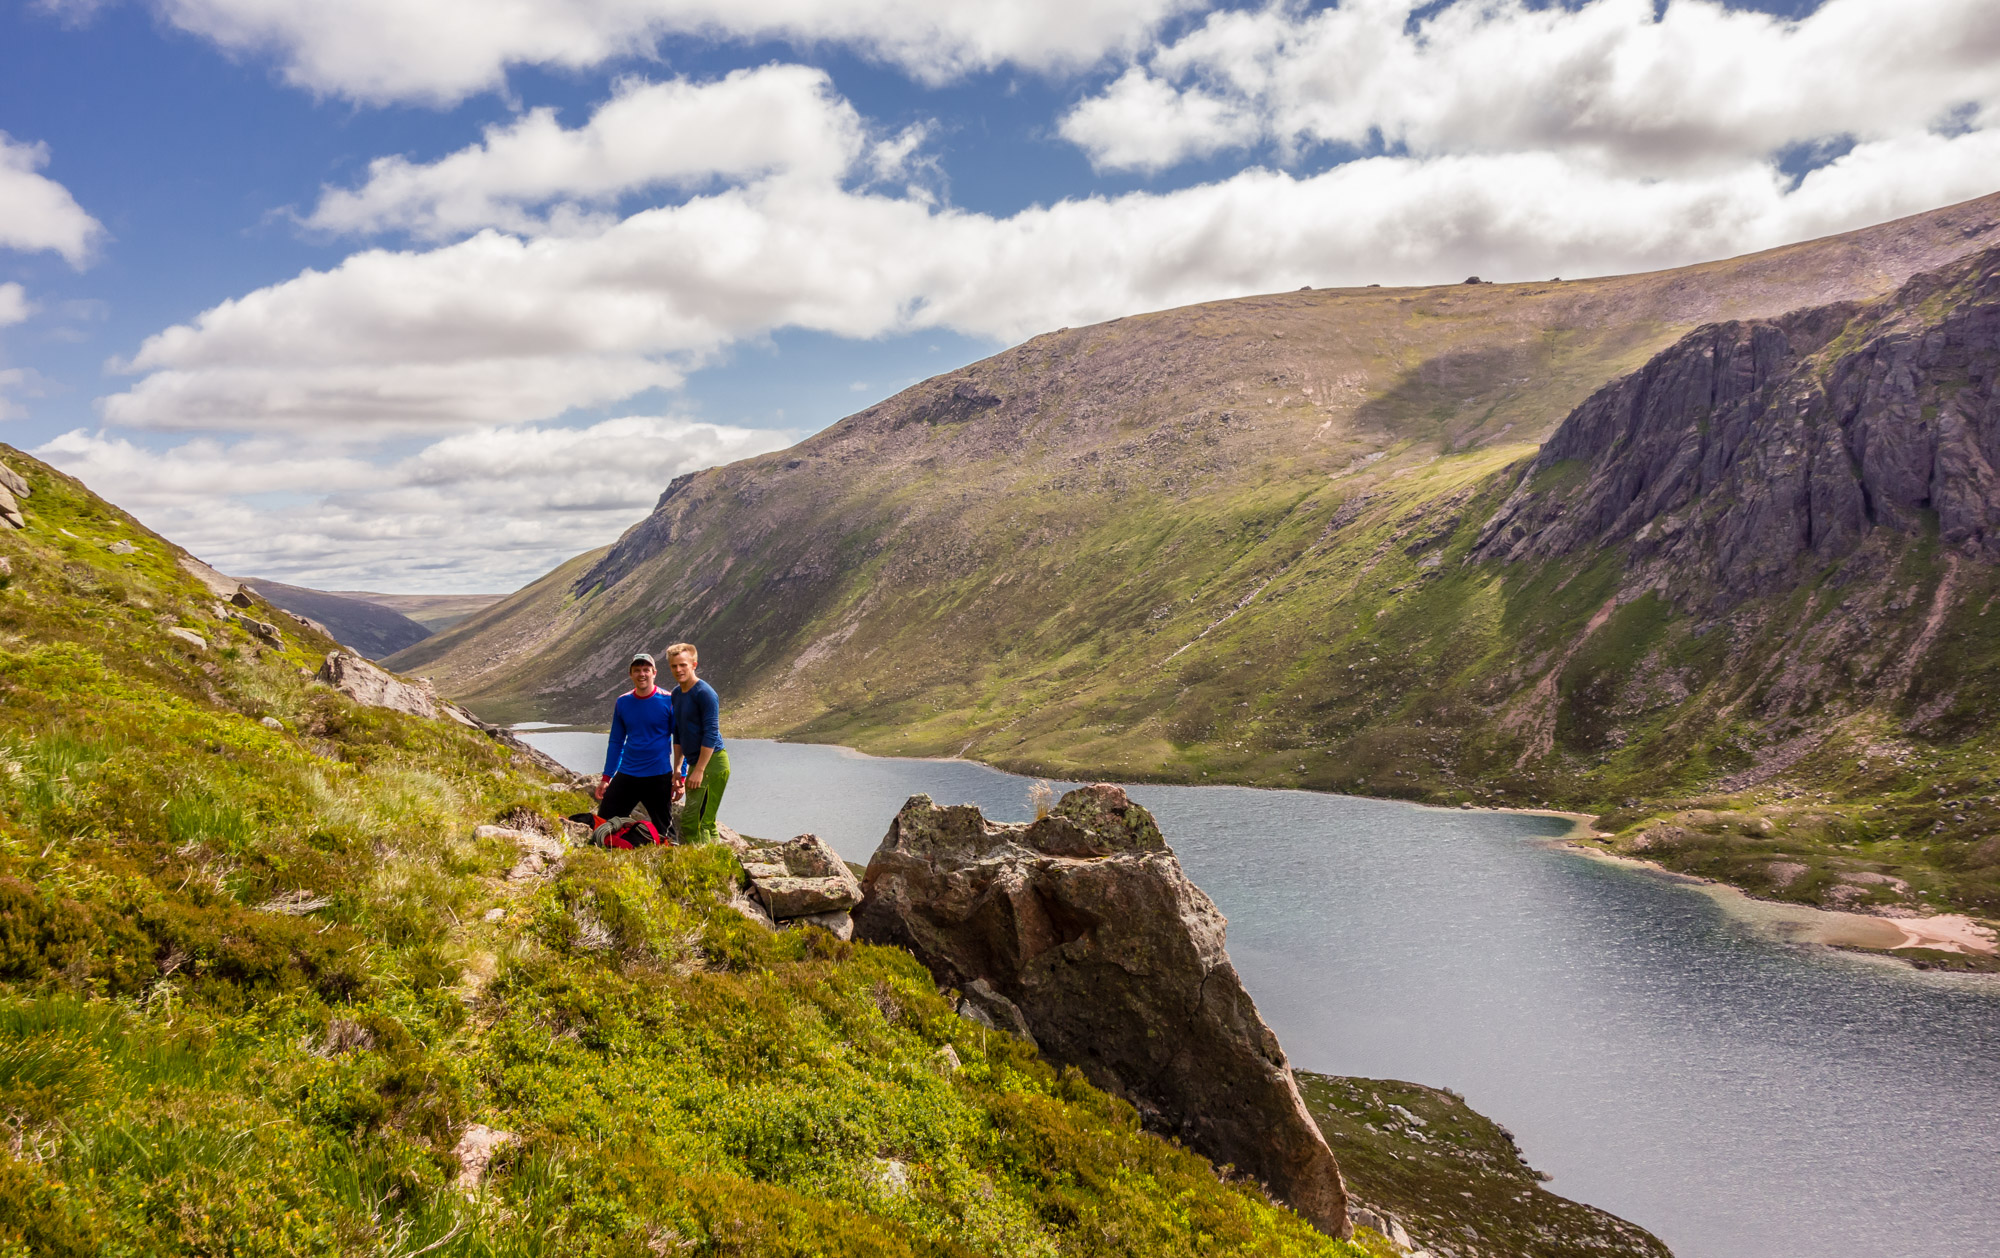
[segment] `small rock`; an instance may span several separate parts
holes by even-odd
[[[889,1158],[875,1158],[872,1167],[872,1177],[876,1186],[889,1196],[900,1196],[908,1192],[908,1168],[902,1161]]]
[[[111,554],[118,555],[125,555],[137,553],[139,548],[130,542],[121,540],[110,545],[108,549]]]
[[[956,1072],[962,1069],[962,1061],[952,1045],[946,1044],[940,1047],[935,1055],[940,1064],[949,1072]]]
[[[827,930],[845,942],[853,938],[853,924],[851,914],[845,910],[805,915],[785,919],[781,924],[787,928],[808,925],[815,925]]]
[[[504,920],[507,911],[501,907],[495,907],[484,914],[482,920],[489,923],[494,923]]]
[[[248,592],[246,587],[239,585],[235,591],[229,596],[229,602],[237,607],[246,609],[254,606],[254,600]]]
[[[169,635],[177,638],[193,646],[197,649],[206,649],[208,644],[206,639],[192,630],[176,626],[165,630]]]
[[[284,727],[281,721],[274,717],[266,716],[259,719],[260,725],[276,731],[282,731]]]
[[[503,1146],[517,1139],[515,1134],[474,1123],[467,1126],[454,1149],[460,1168],[455,1184],[462,1192],[475,1193],[480,1189],[494,1154]]]
[[[739,890],[733,894],[727,905],[751,921],[768,929],[776,930],[776,924],[762,905]]]

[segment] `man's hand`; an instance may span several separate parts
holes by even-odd
[[[677,774],[673,779],[671,793],[672,800],[678,801],[684,798],[686,787],[685,779]]]
[[[690,771],[685,781],[687,790],[697,790],[701,789],[703,778],[703,770],[699,765]]]
[[[610,780],[608,776],[601,776],[593,789],[593,799],[599,801],[603,799]]]

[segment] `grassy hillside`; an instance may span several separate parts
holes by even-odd
[[[1572,283],[1303,292],[1194,307],[1052,334],[904,393],[788,450],[675,481],[652,516],[622,537],[396,659],[491,716],[599,720],[630,650],[693,638],[737,732],[849,743],[877,753],[967,755],[1033,773],[1299,786],[1448,802],[1554,806],[1610,812],[1620,848],[1773,895],[1836,907],[1959,908],[2000,916],[2000,850],[1987,840],[1996,767],[1987,730],[1994,574],[1919,531],[1878,536],[1863,553],[1768,588],[1718,616],[1633,586],[1628,542],[1523,562],[1469,561],[1480,528],[1513,492],[1540,440],[1596,388],[1642,364],[1697,323],[1892,292],[1905,277],[1999,239],[2000,197],[1861,232],[1682,271]],[[1560,497],[1586,486],[1584,466],[1536,466],[1532,491]],[[1869,668],[1825,668],[1822,653],[1852,647]]]
[[[306,676],[332,644],[272,611],[281,644],[219,619],[173,547],[54,470],[0,446],[33,487],[26,532],[0,532],[0,1254],[656,1255],[661,1254],[1356,1254],[1181,1149],[1140,1131],[1133,1110],[955,1015],[906,953],[846,945],[821,931],[767,933],[721,905],[738,872],[719,849],[579,854],[539,874],[510,839],[475,835],[480,822],[543,830],[574,805],[475,731],[356,706]],[[509,1133],[476,1186],[456,1151],[473,1124]]]

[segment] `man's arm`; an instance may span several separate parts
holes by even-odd
[[[700,789],[705,768],[720,741],[719,730],[719,699],[711,692],[697,695],[698,719],[701,731],[701,746],[699,755],[687,778],[688,789]]]
[[[607,755],[603,772],[593,792],[593,798],[601,801],[606,789],[622,758],[622,751],[626,736],[622,713],[615,702],[614,711],[607,743]]]

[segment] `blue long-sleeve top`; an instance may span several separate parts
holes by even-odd
[[[724,745],[719,732],[719,695],[706,681],[697,680],[694,686],[686,690],[677,688],[672,691],[672,702],[677,740],[683,762],[691,766],[698,758],[702,747],[721,750]]]
[[[676,706],[664,689],[657,688],[643,699],[631,691],[615,700],[604,773],[608,777],[620,772],[635,776],[655,776],[670,773],[674,770],[673,748]]]

